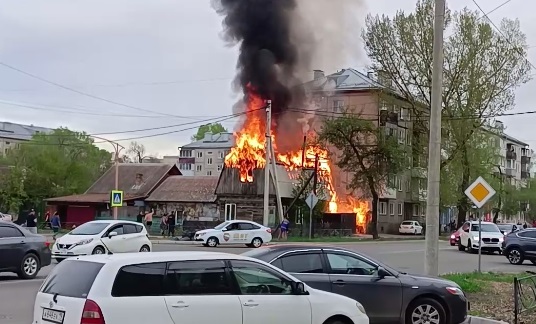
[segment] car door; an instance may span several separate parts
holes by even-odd
[[[377,272],[378,266],[371,261],[359,255],[344,251],[330,250],[324,250],[327,261],[328,269],[332,286],[332,292],[352,298],[360,302],[364,307],[370,319],[370,323],[386,323],[399,322],[402,309],[403,298],[401,281],[393,276],[389,276],[382,278],[378,277]]]
[[[527,230],[529,231],[522,231],[518,233],[517,234],[518,237],[520,241],[520,245],[523,251],[527,257],[534,258],[536,255],[536,231],[532,230]]]
[[[124,229],[122,224],[117,224],[119,225],[114,225],[109,228],[106,232],[102,240],[106,247],[113,253],[123,253],[128,251],[128,247],[126,241],[127,237],[124,234]],[[109,238],[109,233],[116,231],[117,235]]]
[[[126,238],[124,240],[125,248],[125,252],[138,252],[143,244],[142,241],[142,237],[144,237],[143,233],[138,232],[136,224],[130,224],[126,223],[122,225],[124,234],[122,235]]]
[[[0,224],[0,269],[9,269],[18,268],[25,254],[27,248],[26,245],[26,239],[22,232],[14,226],[8,225]]]
[[[192,323],[242,324],[242,308],[239,296],[234,293],[230,274],[223,260],[200,260],[198,261],[169,262],[166,274],[166,286],[168,290],[165,299],[168,310],[175,324]]]
[[[224,240],[224,242],[219,242],[222,243],[235,244],[240,243],[240,234],[239,223],[237,222],[233,222],[226,226],[226,230],[223,234]]]
[[[319,248],[318,250],[298,251],[287,253],[272,261],[271,264],[291,274],[313,288],[325,291],[331,292],[331,283],[329,274],[325,270],[324,260],[323,257],[322,252]]]
[[[307,295],[295,295],[292,288],[292,281],[281,273],[269,267],[259,263],[251,261],[239,260],[232,260],[231,262],[233,276],[238,284],[240,294],[239,297],[242,307],[242,324],[274,323],[311,324],[312,309]]]
[[[256,235],[256,230],[259,230],[260,228],[250,223],[244,222],[240,222],[239,224],[238,222],[239,232],[239,236],[238,240],[240,240],[236,243],[250,244],[253,239],[253,238],[258,236],[260,235]]]
[[[422,226],[419,222],[415,221],[414,224],[414,225],[416,229],[418,234],[422,234],[423,227]]]

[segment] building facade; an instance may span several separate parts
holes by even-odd
[[[22,143],[31,140],[32,136],[39,133],[48,133],[54,131],[51,129],[42,127],[38,127],[33,125],[26,125],[7,122],[0,122],[0,156],[5,156],[10,149],[16,148]]]
[[[496,120],[495,125],[498,135],[495,142],[499,153],[498,162],[498,170],[495,172],[500,172],[504,180],[517,188],[521,188],[526,186],[531,176],[531,158],[534,152],[530,149],[528,144],[521,141],[505,133],[505,129],[503,123]]]
[[[178,165],[181,172],[184,176],[219,176],[223,168],[225,156],[227,155],[235,143],[235,139],[233,133],[220,133],[214,134],[207,132],[202,140],[196,141],[192,143],[179,147],[179,152]]]

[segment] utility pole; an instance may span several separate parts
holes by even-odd
[[[425,272],[427,275],[438,276],[439,228],[440,179],[441,145],[441,124],[442,102],[443,71],[444,55],[444,36],[445,16],[445,0],[435,0],[434,36],[433,41],[433,63],[432,78],[431,101],[431,111],[429,127],[430,131],[429,140],[429,148],[427,192],[426,226],[425,239]]]
[[[318,176],[317,177],[318,171],[318,154],[316,154],[315,157],[315,163],[313,178],[313,187],[312,192],[316,197],[317,193],[317,189],[316,191],[317,186]],[[310,207],[309,222],[309,239],[312,239],[314,235],[313,234],[314,227],[313,224],[313,212],[314,206]]]
[[[270,158],[271,130],[271,100],[267,100],[266,103],[267,104],[266,109],[265,146],[265,157],[264,182],[264,191],[263,204],[264,202],[263,211],[263,226],[269,226],[269,202],[270,180],[270,168],[269,166],[270,162]]]
[[[119,144],[116,143],[116,145],[114,145],[115,153],[115,163],[114,161],[115,167],[115,175],[114,190],[118,190],[119,184],[119,153],[120,147],[119,149]],[[118,220],[118,207],[113,207],[113,214],[114,220]]]

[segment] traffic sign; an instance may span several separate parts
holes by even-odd
[[[110,199],[110,203],[111,207],[122,207],[123,205],[123,191],[116,190],[112,190],[111,192]]]
[[[494,196],[496,192],[482,177],[478,177],[465,191],[466,196],[472,201],[477,208],[481,208],[488,200]]]
[[[313,209],[315,207],[319,200],[317,196],[312,192],[311,192],[306,199],[306,203],[310,209]]]

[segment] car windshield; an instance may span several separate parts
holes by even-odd
[[[71,235],[95,235],[101,233],[105,228],[109,226],[109,223],[93,222],[89,222],[91,223],[86,223],[76,228],[69,233]]]
[[[214,229],[219,230],[223,229],[225,227],[229,224],[229,222],[225,222],[223,223],[222,223],[216,226]]]
[[[482,228],[481,227],[481,232],[500,232],[500,231],[496,224],[481,224]],[[479,231],[479,225],[477,224],[472,224],[471,227],[471,231]]]

